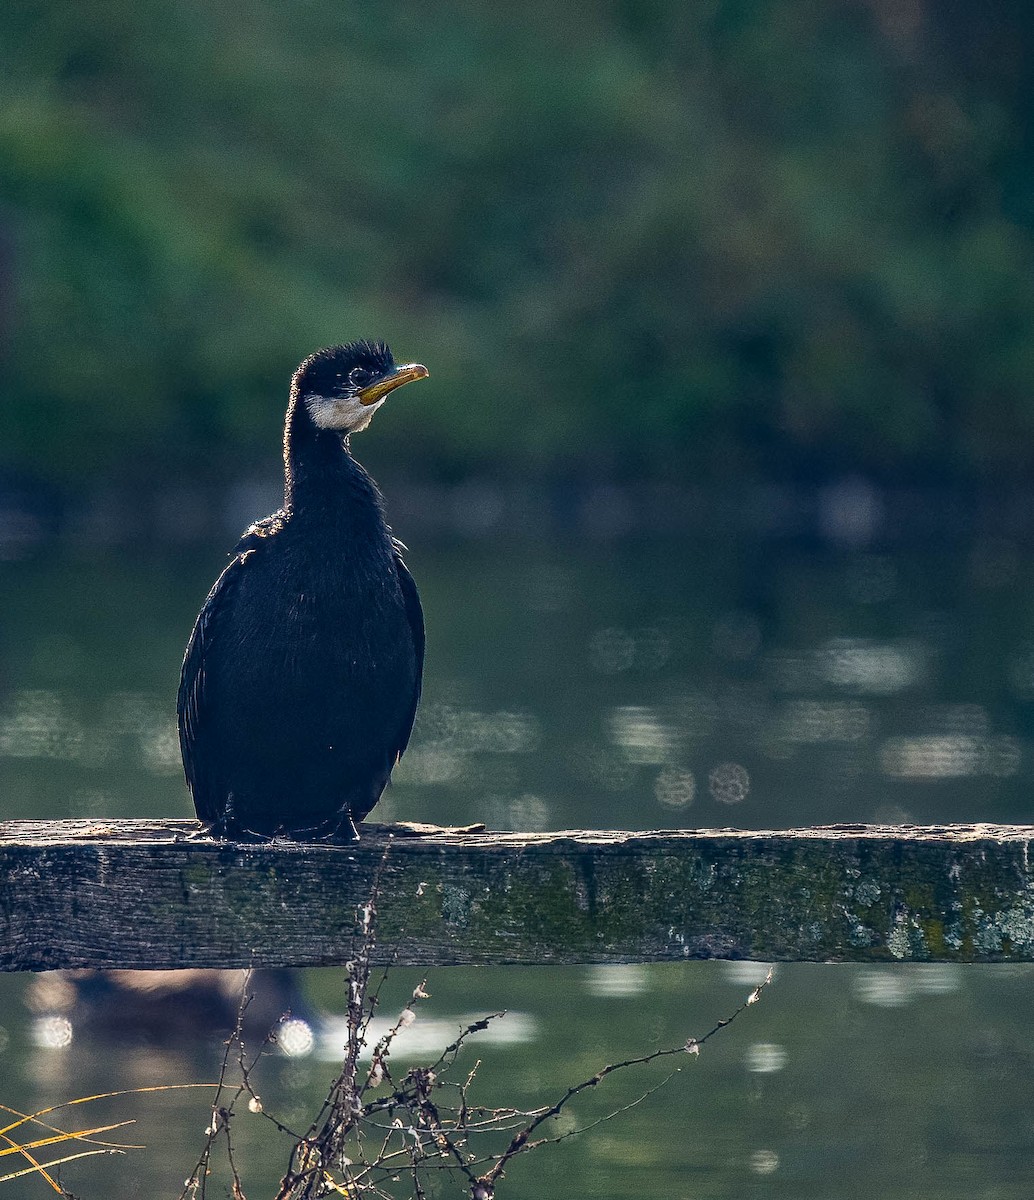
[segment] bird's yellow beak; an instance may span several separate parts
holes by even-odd
[[[426,367],[421,364],[413,363],[395,367],[392,372],[359,391],[357,397],[362,405],[367,406],[381,400],[394,389],[412,381],[428,377],[429,373]]]

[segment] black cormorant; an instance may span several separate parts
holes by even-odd
[[[303,362],[293,376],[284,433],[285,507],[248,528],[203,606],[186,649],[178,697],[179,732],[184,768],[199,819],[223,836],[356,839],[355,824],[374,808],[409,740],[420,695],[424,646],[423,616],[416,587],[386,524],[377,485],[349,452],[349,435],[366,427],[390,390],[429,374],[422,364],[396,366],[387,345],[359,342],[318,351]]]

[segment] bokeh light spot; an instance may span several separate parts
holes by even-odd
[[[67,1048],[71,1044],[73,1036],[73,1026],[67,1017],[53,1014],[37,1018],[31,1025],[30,1036],[34,1045],[40,1049],[55,1050]]]
[[[727,761],[716,766],[709,774],[709,791],[713,799],[722,804],[731,805],[742,802],[750,792],[750,779],[748,771],[740,764]]]
[[[658,802],[665,807],[676,809],[685,808],[692,803],[696,790],[696,781],[692,772],[668,766],[660,772],[655,783],[654,790]]]
[[[315,1045],[315,1038],[314,1033],[309,1023],[299,1018],[290,1018],[279,1025],[277,1032],[277,1042],[282,1052],[289,1057],[304,1057],[311,1053]]]

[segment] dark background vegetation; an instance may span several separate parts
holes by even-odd
[[[982,5],[916,0],[644,0],[504,7],[449,0],[436,4],[187,0],[9,0],[0,13],[0,467],[9,478],[75,491],[107,479],[143,489],[169,480],[202,482],[272,466],[290,370],[314,346],[361,335],[386,337],[401,356],[428,362],[433,380],[399,401],[368,447],[374,461],[419,479],[450,481],[472,472],[597,479],[750,477],[812,480],[856,470],[881,480],[995,481],[1027,472],[1034,454],[1034,198],[1031,194],[1034,10],[1018,0]]]

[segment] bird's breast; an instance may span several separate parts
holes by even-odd
[[[281,689],[290,681],[381,679],[391,687],[392,666],[412,661],[413,646],[393,560],[371,555],[359,556],[345,548],[337,555],[329,548],[323,554],[300,553],[287,546],[282,554],[271,555],[246,573],[235,604],[238,616],[236,635],[241,653],[251,662],[246,674],[266,680],[281,676]]]

